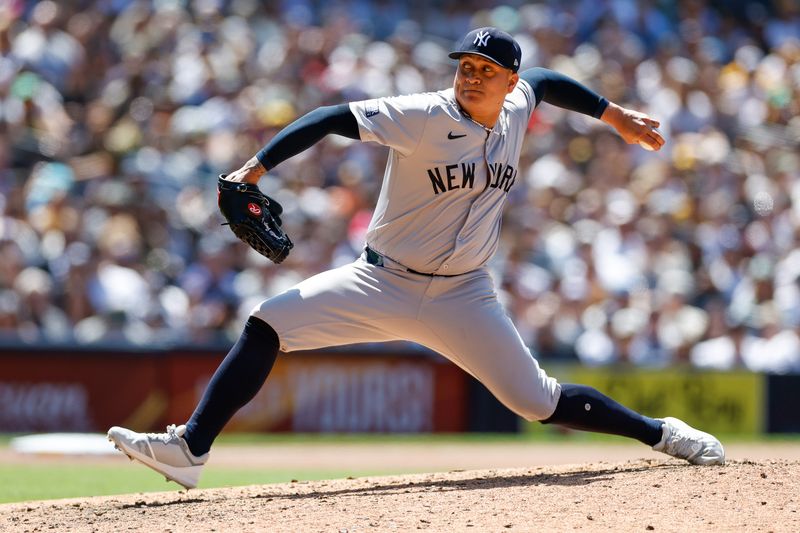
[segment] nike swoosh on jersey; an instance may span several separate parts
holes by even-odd
[[[464,137],[466,137],[466,134],[456,135],[455,136],[451,130],[448,134],[448,139],[452,140]]]

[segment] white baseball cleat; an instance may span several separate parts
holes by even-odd
[[[685,459],[695,465],[725,465],[725,460],[724,448],[718,439],[711,435],[693,428],[681,420],[671,417],[663,417],[662,440],[651,449],[679,458]]]
[[[186,442],[182,437],[186,429],[185,425],[177,426],[171,425],[167,427],[167,433],[139,433],[117,426],[110,428],[108,432],[108,438],[116,447],[130,458],[135,459],[165,476],[169,480],[175,481],[187,489],[193,488],[197,486],[201,471],[209,456],[209,452],[197,458],[192,454]]]

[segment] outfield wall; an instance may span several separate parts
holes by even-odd
[[[305,352],[279,357],[265,388],[230,421],[227,431],[419,433],[481,431],[520,431],[529,427],[498,403],[482,386],[443,358],[425,351],[356,348],[321,352]],[[175,350],[143,351],[13,350],[0,351],[0,432],[103,431],[113,424],[145,430],[154,430],[187,420],[221,358],[219,351]],[[710,432],[746,434],[800,432],[800,375],[772,376],[742,372],[719,373],[682,369],[645,370],[634,368],[612,368],[594,369],[576,366],[558,366],[548,370],[561,381],[590,384],[639,412],[654,416],[677,416]]]

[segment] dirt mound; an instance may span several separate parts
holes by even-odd
[[[646,459],[626,462],[552,466],[518,469],[455,471],[444,473],[350,479],[132,495],[0,505],[0,529],[15,531],[55,530],[111,532],[124,531],[269,531],[273,532],[422,530],[441,531],[522,531],[583,528],[592,530],[715,531],[800,531],[800,508],[796,482],[800,475],[800,461],[732,461],[723,467],[695,467],[679,461]]]

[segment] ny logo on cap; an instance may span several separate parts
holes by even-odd
[[[482,47],[487,46],[488,41],[491,36],[487,31],[480,31],[476,36],[472,44]]]

